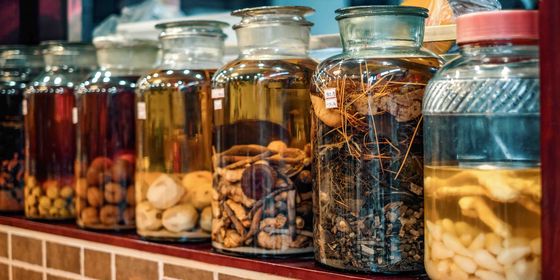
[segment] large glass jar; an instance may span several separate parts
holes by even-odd
[[[241,54],[238,58],[222,67],[214,76],[212,90],[214,118],[213,141],[215,149],[214,162],[214,192],[212,200],[213,213],[212,238],[214,248],[221,252],[255,256],[276,256],[312,253],[312,206],[310,160],[310,111],[309,89],[312,73],[317,64],[307,56],[310,28],[312,24],[303,17],[314,10],[307,7],[261,7],[234,11],[232,15],[242,17],[241,22],[235,25]]]
[[[23,211],[23,203],[24,197],[23,193],[24,181],[24,124],[22,108],[23,102],[23,91],[28,84],[42,69],[44,65],[43,60],[38,47],[14,46],[0,46],[0,138],[2,142],[0,146],[0,212],[16,212]]]
[[[182,21],[156,25],[161,31],[162,62],[156,69],[141,78],[137,92],[137,149],[136,192],[137,196],[136,217],[138,234],[146,239],[172,241],[199,241],[210,239],[211,215],[210,201],[212,188],[211,159],[211,129],[212,115],[210,102],[211,78],[215,71],[222,63],[225,35],[222,30],[229,25],[216,21]]]
[[[76,194],[77,224],[85,228],[114,230],[135,228],[135,197],[134,174],[136,161],[135,108],[135,89],[140,76],[152,69],[156,61],[158,49],[156,41],[133,40],[114,36],[112,37],[99,37],[94,40],[100,69],[92,73],[82,85],[77,94],[78,124],[76,175]]]
[[[440,63],[437,57],[421,47],[427,10],[415,7],[389,6],[364,6],[339,9],[337,18],[343,43],[343,53],[327,59],[320,64],[314,78],[315,87],[311,97],[313,108],[313,163],[315,211],[315,257],[318,262],[333,267],[352,271],[393,273],[419,271],[423,270],[423,173],[422,124],[421,105],[425,87],[438,68]]]
[[[459,17],[457,21],[457,38],[460,48],[460,56],[442,68],[428,85],[424,104],[425,190],[426,228],[425,267],[431,279],[541,279],[541,201],[539,72],[538,59],[538,11],[500,11],[471,14]]]
[[[74,200],[74,167],[76,152],[76,142],[75,125],[77,118],[75,103],[74,90],[96,66],[95,48],[89,44],[77,43],[48,42],[43,44],[45,48],[44,55],[46,67],[44,71],[32,81],[31,86],[25,91],[25,132],[26,136],[25,147],[25,213],[27,218],[54,219],[73,219],[75,215]]]

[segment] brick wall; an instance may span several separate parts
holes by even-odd
[[[181,279],[198,280],[286,280],[286,278],[255,272],[209,264],[201,262],[167,256],[77,239],[58,236],[4,225],[0,225],[0,280],[57,280],[80,279],[135,280],[165,279],[170,280]]]

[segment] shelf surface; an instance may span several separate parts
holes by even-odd
[[[327,280],[393,280],[416,279],[429,279],[422,275],[401,276],[352,274],[329,270],[318,265],[310,258],[288,259],[257,259],[243,258],[220,254],[213,251],[210,244],[206,243],[190,244],[162,243],[156,243],[143,240],[132,231],[117,233],[92,232],[81,229],[72,223],[50,223],[27,220],[20,216],[0,216],[0,224],[51,234],[127,248],[203,262],[211,264],[236,268],[271,274],[279,276],[300,279]]]

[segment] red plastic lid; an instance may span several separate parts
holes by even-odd
[[[509,40],[516,39],[523,39],[534,40],[538,39],[539,30],[538,29],[538,12],[534,10],[508,10],[506,11],[494,11],[480,12],[468,14],[458,17],[456,21],[457,29],[457,43],[468,43],[484,41]]]

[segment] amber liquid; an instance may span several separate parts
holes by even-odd
[[[315,220],[315,257],[318,262],[337,268],[362,272],[382,272],[393,273],[423,270],[422,260],[423,242],[423,208],[422,179],[423,149],[421,107],[424,88],[439,66],[439,60],[429,57],[399,58],[338,59],[323,62],[315,76],[315,87],[312,92],[313,110],[313,132]],[[336,105],[327,110],[324,94],[329,89],[336,92]]]
[[[31,193],[33,188],[38,196],[28,201],[28,197],[26,194],[26,215],[31,218],[42,218],[65,219],[71,218],[74,212],[72,198],[74,177],[74,164],[76,152],[75,129],[72,119],[72,111],[75,104],[74,90],[66,87],[40,87],[29,89],[27,100],[27,114],[25,118],[26,148],[26,189]],[[53,189],[49,202],[44,197],[42,205],[39,201],[45,196],[49,188]],[[64,207],[55,207],[54,202],[57,198],[61,200],[56,206],[64,205]],[[65,188],[64,196],[59,196]]]
[[[80,90],[78,102],[78,162],[77,166],[78,182],[77,194],[80,198],[77,203],[78,213],[78,224],[84,227],[98,229],[115,229],[134,228],[134,195],[125,196],[124,194],[134,193],[135,144],[135,86],[140,76],[129,76],[119,77],[111,76],[109,81],[89,84]],[[87,188],[96,188],[102,194],[114,191],[105,187],[111,183],[110,189],[119,187],[122,194],[110,201],[105,200],[101,202],[88,201]],[[96,162],[106,162],[102,167],[91,165]],[[105,178],[99,180],[99,175]]]
[[[219,193],[232,191],[212,202],[220,208],[213,211],[224,211],[224,202],[238,201],[239,197],[250,197],[250,201],[260,201],[264,210],[260,213],[249,203],[235,204],[249,214],[249,219],[257,220],[287,218],[287,222],[274,229],[278,233],[250,232],[248,221],[244,221],[245,241],[240,243],[237,237],[241,228],[230,223],[235,218],[221,217],[225,224],[213,226],[213,247],[222,252],[237,254],[259,256],[278,256],[310,253],[312,244],[310,240],[312,224],[310,184],[297,179],[304,174],[309,175],[309,166],[304,163],[310,162],[309,146],[310,138],[310,109],[309,90],[312,73],[317,65],[314,61],[307,59],[288,59],[286,60],[242,60],[233,62],[223,67],[223,71],[214,76],[213,90],[224,89],[224,98],[214,98],[214,119],[213,144],[217,155],[214,163],[218,180],[214,186]],[[229,153],[231,148],[239,148],[243,150],[251,145],[257,145],[262,148],[279,143],[295,153],[302,155],[300,161],[291,163],[295,170],[287,171],[282,161],[273,163],[269,158],[265,157],[257,164],[251,165],[256,168],[249,172],[248,165],[241,165],[236,168],[230,168],[229,164],[237,164],[227,159],[222,153]],[[306,198],[297,203],[285,197],[288,192],[279,192],[279,199],[267,198],[270,190],[264,190],[256,171],[263,164],[272,168],[262,167],[279,176],[276,178],[291,177],[294,181],[295,189],[299,195],[303,194]],[[228,172],[239,173],[247,173],[241,179],[244,183],[239,184],[228,181]],[[304,222],[297,232],[290,236],[290,220],[297,218]],[[251,152],[239,151],[234,155],[243,158],[254,156]],[[299,211],[294,210],[294,216],[290,217],[290,206],[292,202]],[[246,175],[254,171],[252,183],[247,183]],[[302,210],[309,206],[309,211]],[[279,179],[275,183],[283,181]]]
[[[460,279],[466,276],[470,279],[485,279],[483,270],[489,270],[500,275],[504,279],[541,279],[540,261],[541,243],[540,238],[541,222],[541,172],[539,167],[525,168],[506,168],[485,165],[477,167],[462,168],[450,166],[425,166],[426,248],[426,269],[431,279]],[[467,251],[462,253],[468,260],[450,257],[451,253],[460,255],[452,245],[450,240],[457,240]],[[473,259],[478,265],[478,269],[474,271],[461,267],[462,262],[468,262]],[[513,251],[524,252],[513,259],[506,258],[508,253]],[[483,252],[488,258],[477,260]],[[477,245],[477,239],[484,241]],[[442,238],[447,234],[447,239]]]
[[[137,97],[137,102],[145,105],[145,112],[138,112],[137,127],[137,173],[136,177],[137,195],[137,224],[138,232],[142,237],[153,240],[176,241],[199,241],[209,239],[209,232],[201,229],[199,220],[191,221],[189,219],[198,219],[203,215],[202,210],[210,205],[198,202],[208,199],[210,193],[196,201],[182,192],[164,195],[173,196],[183,195],[183,197],[166,197],[174,202],[155,210],[154,205],[164,197],[153,198],[148,195],[151,188],[162,187],[163,183],[158,185],[156,179],[167,178],[172,180],[166,182],[166,188],[186,188],[193,184],[184,176],[197,171],[206,171],[201,174],[210,174],[211,166],[211,126],[212,118],[210,103],[210,80],[215,70],[157,70],[147,75],[140,82]],[[171,213],[182,216],[181,220],[195,226],[186,226],[184,222],[175,227],[168,221],[167,217],[173,217]],[[211,187],[211,175],[203,178],[205,184],[196,187]],[[195,216],[190,215],[195,211],[191,206],[198,206]],[[157,217],[151,216],[152,211],[158,211]],[[182,211],[174,211],[181,207]]]

